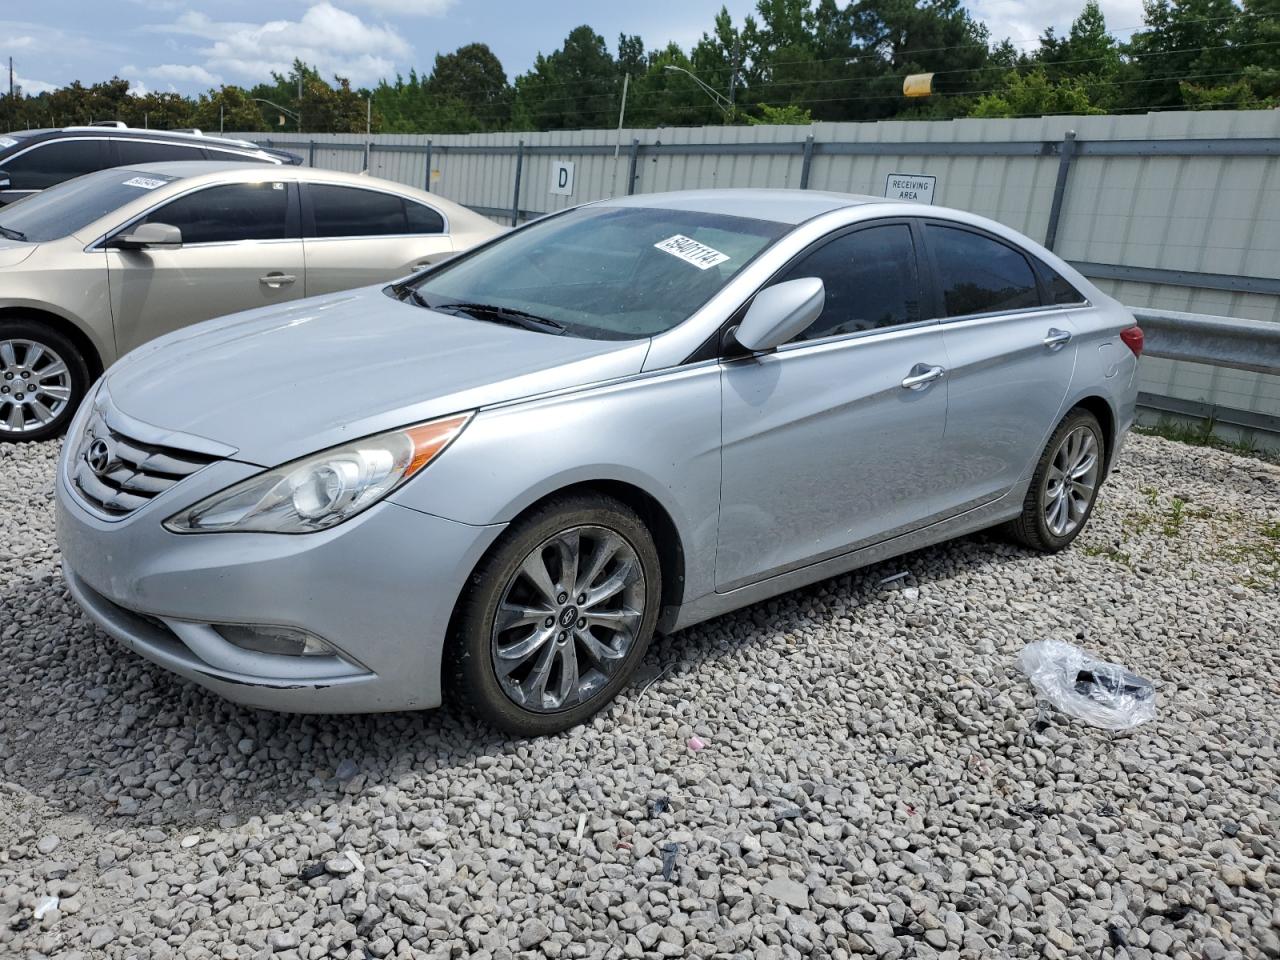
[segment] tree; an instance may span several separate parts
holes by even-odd
[[[1091,103],[1081,80],[1063,79],[1056,83],[1050,80],[1045,70],[1039,67],[1027,73],[1014,70],[1007,73],[998,93],[980,96],[970,115],[978,117],[1006,117],[1039,116],[1053,114],[1099,114],[1105,112]]]
[[[516,79],[514,117],[518,127],[529,129],[576,129],[611,126],[616,117],[621,89],[616,66],[603,38],[590,27],[583,25],[570,32],[561,48],[548,55],[538,54],[532,69]]]
[[[222,130],[245,132],[262,132],[270,129],[265,119],[260,105],[252,100],[248,91],[238,86],[228,85],[200,95],[190,111],[191,125],[207,132]]]
[[[1124,51],[1132,66],[1123,77],[1125,84],[1119,102],[1123,106],[1143,108],[1183,106],[1182,84],[1221,80],[1239,66],[1236,55],[1230,48],[1232,22],[1240,15],[1232,0],[1144,0],[1146,29],[1134,33]]]
[[[462,47],[450,54],[437,54],[432,73],[425,85],[427,94],[445,103],[461,108],[470,119],[470,129],[486,130],[503,129],[510,120],[512,91],[502,64],[485,43],[473,43]]]
[[[761,115],[747,117],[748,124],[755,125],[783,124],[794,125],[808,125],[813,122],[813,118],[809,110],[793,105],[781,107],[775,107],[763,103],[756,105]]]

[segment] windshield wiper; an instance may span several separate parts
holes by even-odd
[[[26,234],[20,231],[2,226],[0,226],[0,236],[13,240],[21,242],[26,241]]]
[[[391,289],[401,301],[408,299],[419,306],[430,309],[431,305],[421,293],[414,287],[406,285],[392,285]]]
[[[482,320],[486,320],[546,333],[563,333],[566,329],[564,325],[554,320],[524,311],[492,304],[461,302],[439,304],[431,308],[438,311],[460,313]]]

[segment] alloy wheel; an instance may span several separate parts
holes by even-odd
[[[1100,469],[1099,444],[1094,431],[1087,426],[1081,425],[1067,433],[1054,453],[1046,472],[1042,500],[1042,508],[1047,529],[1056,537],[1067,537],[1081,525],[1095,496]]]
[[[491,639],[492,664],[504,693],[521,708],[540,713],[564,710],[592,699],[610,681],[634,645],[642,622],[647,590],[643,568],[635,548],[620,533],[601,526],[587,525],[571,527],[548,539],[529,553],[505,586],[494,617]]]
[[[0,339],[0,434],[20,434],[40,430],[57,420],[69,403],[72,395],[72,376],[68,365],[60,355],[47,345],[28,339]]]

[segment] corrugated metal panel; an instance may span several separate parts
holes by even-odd
[[[881,196],[891,172],[937,176],[935,203],[979,212],[1040,240],[1045,236],[1059,164],[1057,155],[960,155],[946,152],[946,144],[997,143],[1057,144],[1073,129],[1079,141],[1280,137],[1280,111],[1205,111],[1143,115],[815,124],[811,126],[704,127],[451,135],[375,135],[371,141],[380,146],[413,145],[414,151],[371,150],[369,173],[422,188],[428,179],[425,144],[433,143],[431,191],[466,205],[505,211],[512,209],[517,142],[562,152],[525,153],[522,164],[520,209],[543,212],[627,192],[633,138],[645,146],[637,163],[636,193],[705,187],[800,187],[804,140],[812,133],[816,144],[808,184],[810,188]],[[1068,260],[1280,279],[1280,157],[1095,156],[1086,154],[1073,159],[1058,229],[1056,250]],[[1144,391],[1280,415],[1280,378],[1150,358],[1143,360],[1140,380]],[[1280,321],[1280,297],[1143,282],[1098,280],[1099,287],[1128,304]],[[313,141],[315,165],[355,172],[365,168],[364,149],[326,149],[325,144],[365,145],[363,134],[272,137],[306,158]],[[938,153],[855,155],[822,153],[821,144],[887,143],[939,143]],[[570,198],[550,193],[552,166],[557,159],[575,163],[575,190]],[[700,153],[687,145],[771,144],[769,152]],[[503,147],[507,152],[449,152],[451,146]],[[262,142],[266,134],[230,134]],[[679,152],[663,152],[663,144],[686,147]]]

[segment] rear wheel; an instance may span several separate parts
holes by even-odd
[[[1037,466],[1025,499],[1021,515],[1004,528],[1013,539],[1031,548],[1046,552],[1055,552],[1069,545],[1082,531],[1092,512],[1102,479],[1105,448],[1102,430],[1094,415],[1077,407],[1066,416],[1052,435]]]
[[[89,385],[89,374],[83,358],[70,340],[57,331],[29,319],[0,321],[0,441],[38,441],[59,435],[65,430]]]
[[[555,733],[583,722],[614,698],[642,659],[655,628],[661,597],[661,569],[652,536],[633,510],[608,496],[586,493],[556,498],[515,522],[472,575],[452,640],[454,694],[484,720],[507,733],[529,736]]]

